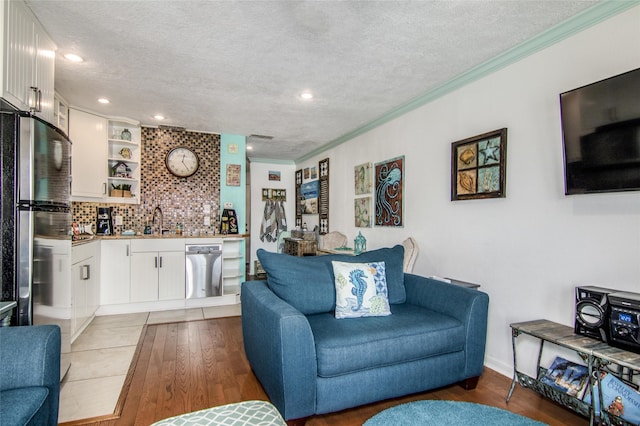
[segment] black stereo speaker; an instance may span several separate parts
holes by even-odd
[[[574,330],[576,334],[580,334],[606,342],[609,342],[609,314],[610,306],[608,300],[608,295],[618,291],[616,290],[594,286],[581,286],[575,288],[575,303],[576,301]]]

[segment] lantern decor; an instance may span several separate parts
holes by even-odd
[[[357,237],[355,238],[354,243],[354,253],[357,255],[365,251],[366,251],[366,240],[364,236],[359,232]]]

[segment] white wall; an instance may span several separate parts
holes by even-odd
[[[512,375],[512,357],[510,323],[545,318],[573,326],[574,304],[573,288],[579,284],[603,285],[623,290],[640,291],[640,193],[564,196],[563,160],[558,93],[640,67],[640,6],[629,10],[355,138],[297,166],[301,168],[316,164],[319,159],[330,157],[330,229],[345,232],[351,241],[361,229],[370,249],[399,243],[408,236],[416,238],[421,250],[414,270],[416,274],[447,276],[479,283],[491,297],[486,365],[506,375]],[[450,143],[503,127],[508,127],[506,199],[450,201]],[[354,166],[366,162],[379,162],[401,155],[405,155],[405,227],[399,228],[354,228]]]
[[[276,252],[276,242],[260,241],[260,233],[264,212],[265,202],[262,201],[262,188],[286,189],[287,193],[287,200],[285,204],[285,212],[289,230],[294,229],[295,223],[295,165],[288,165],[258,162],[251,162],[250,167],[251,193],[250,248],[250,253],[246,253],[248,258],[250,255],[250,273],[254,274],[254,261],[257,260],[256,252],[259,248],[263,248],[268,251]],[[268,181],[268,171],[280,171],[281,181]]]

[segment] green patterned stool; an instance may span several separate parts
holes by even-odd
[[[285,422],[275,407],[269,402],[256,400],[236,403],[210,408],[173,417],[156,422],[151,426],[211,426],[215,425],[234,426],[287,426]]]

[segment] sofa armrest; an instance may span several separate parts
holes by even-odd
[[[315,412],[317,366],[314,339],[310,326],[305,316],[272,292],[268,287],[266,281],[249,281],[242,284],[241,294],[242,326],[244,344],[246,355],[253,370],[272,402],[278,409],[286,420],[312,416]]]
[[[465,347],[466,356],[465,377],[469,378],[482,375],[486,343],[489,296],[481,291],[447,283],[424,277],[411,274],[405,274],[405,286],[407,294],[407,303],[417,305],[458,319],[465,327],[466,342]]]
[[[36,325],[38,326],[0,327],[0,361],[2,368],[0,375],[0,391],[28,387],[48,387],[49,420],[48,424],[53,425],[57,424],[59,404],[60,382],[60,360],[61,338],[60,328],[56,325]]]

